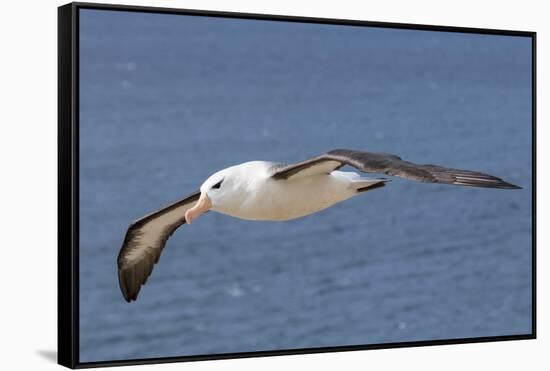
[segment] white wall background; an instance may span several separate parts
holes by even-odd
[[[56,336],[56,247],[57,92],[57,6],[65,3],[58,0],[10,1],[2,2],[0,42],[0,230],[2,234],[0,245],[0,331],[1,349],[0,368],[7,370],[46,370],[60,368],[55,364]],[[126,4],[320,17],[536,31],[538,35],[538,229],[538,340],[317,354],[131,367],[127,369],[183,370],[330,369],[343,368],[347,370],[381,369],[438,370],[490,369],[494,370],[543,369],[550,348],[549,325],[546,315],[549,309],[549,295],[541,290],[548,287],[549,273],[545,272],[548,254],[545,250],[549,240],[548,230],[544,228],[549,216],[549,200],[545,191],[550,185],[545,167],[550,151],[543,146],[549,142],[549,130],[545,123],[548,111],[542,102],[549,102],[546,92],[550,84],[546,69],[550,64],[550,24],[545,16],[544,1],[527,0],[521,1],[468,0],[454,1],[405,0],[367,1],[338,0],[329,2],[298,0],[231,0],[170,0],[120,1]]]

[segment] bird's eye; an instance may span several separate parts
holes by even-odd
[[[223,179],[221,180],[210,188],[214,189],[218,189],[220,188],[223,181]]]

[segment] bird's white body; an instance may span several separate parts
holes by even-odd
[[[355,172],[336,171],[282,180],[274,179],[271,175],[271,170],[275,163],[260,161],[253,161],[227,168],[211,176],[203,185],[201,192],[206,192],[212,203],[210,210],[242,219],[251,220],[262,220],[283,221],[297,218],[317,212],[359,194],[358,189],[378,183],[384,180],[361,177]],[[211,185],[216,183],[223,178],[223,184],[218,190],[210,189]]]

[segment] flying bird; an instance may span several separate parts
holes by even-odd
[[[421,165],[406,161],[395,155],[342,149],[337,149],[301,162],[290,164],[262,161],[253,161],[226,168],[213,174],[201,185],[199,190],[178,201],[136,220],[129,226],[117,259],[119,284],[124,298],[129,302],[136,300],[141,287],[145,284],[159,258],[167,240],[177,228],[186,223],[190,224],[207,211],[213,211],[246,220],[269,221],[285,221],[312,214],[367,191],[384,187],[388,179],[362,177],[359,173],[339,171],[342,166],[349,165],[364,173],[379,173],[423,182],[475,187],[510,189],[520,188],[497,177],[475,171],[454,169],[433,165]]]

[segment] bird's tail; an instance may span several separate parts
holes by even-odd
[[[360,178],[358,179],[353,181],[353,183],[352,183],[355,188],[357,192],[362,192],[369,191],[374,189],[379,188],[384,186],[386,182],[390,181],[391,180],[381,178],[377,179]]]

